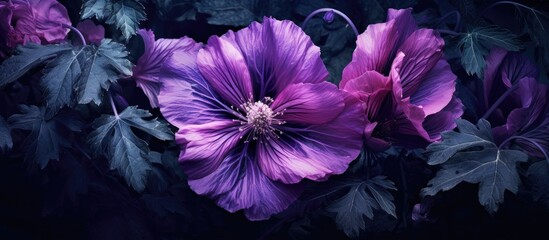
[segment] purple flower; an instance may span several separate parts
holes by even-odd
[[[533,62],[525,56],[515,52],[508,52],[504,49],[497,48],[492,49],[486,60],[487,64],[483,84],[483,91],[479,99],[482,99],[482,107],[479,109],[481,113],[486,113],[491,107],[496,109],[487,117],[493,128],[494,139],[498,145],[513,136],[522,136],[533,140],[545,149],[549,149],[549,141],[546,136],[549,125],[549,121],[547,118],[549,115],[549,105],[547,102],[547,86],[537,82],[538,72]],[[544,157],[536,146],[529,141],[522,139],[518,139],[518,143],[527,148],[529,154],[538,157]],[[545,133],[540,132],[542,128],[545,128]]]
[[[67,12],[64,6],[55,0],[9,0],[6,2],[0,2],[0,47],[4,52],[15,47],[20,44],[25,44],[28,42],[32,42],[40,44],[51,43],[56,43],[62,41],[65,37],[69,30],[62,25],[71,25]]]
[[[133,78],[135,79],[136,83],[143,91],[149,100],[151,107],[155,108],[158,107],[158,102],[157,98],[160,91],[161,83],[159,79],[160,69],[163,63],[177,50],[190,51],[197,51],[200,45],[195,43],[192,39],[185,37],[178,39],[159,39],[155,41],[155,34],[150,30],[139,29],[138,33],[143,38],[145,51],[143,55],[139,58],[137,63],[133,70]]]
[[[77,28],[82,34],[87,42],[90,43],[94,43],[99,44],[104,38],[105,34],[105,30],[103,26],[101,25],[96,25],[93,21],[88,19],[78,23]]]
[[[367,147],[377,152],[386,149],[393,143],[407,147],[423,147],[432,142],[439,140],[441,131],[453,129],[455,125],[454,120],[462,115],[463,107],[459,99],[454,96],[456,76],[452,73],[449,65],[444,58],[442,50],[444,43],[443,39],[434,31],[430,29],[418,29],[409,9],[397,10],[389,9],[388,13],[387,22],[369,25],[365,32],[358,36],[357,47],[354,51],[352,61],[344,69],[340,88],[350,93],[365,103],[365,111],[366,123],[364,129]]]
[[[213,36],[203,49],[194,48],[186,51],[176,51],[165,63],[160,72],[160,79],[164,83],[158,98],[161,112],[179,130],[176,134],[176,142],[183,147],[179,160],[189,179],[189,185],[196,193],[210,197],[220,206],[231,212],[242,210],[250,220],[262,220],[285,209],[298,197],[302,190],[301,180],[306,179],[317,181],[326,180],[330,175],[343,173],[359,153],[362,145],[362,107],[358,102],[326,81],[328,73],[322,62],[319,49],[301,29],[290,21],[280,21],[264,17],[263,24],[255,22],[248,27],[236,32],[230,31],[221,37]]]

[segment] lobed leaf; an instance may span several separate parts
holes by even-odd
[[[527,154],[517,150],[505,150],[499,149],[495,143],[486,141],[483,137],[477,135],[478,139],[482,139],[470,146],[464,144],[465,139],[472,138],[471,133],[484,134],[489,133],[491,138],[491,132],[486,132],[490,127],[489,123],[482,118],[477,125],[480,131],[470,128],[472,124],[462,120],[457,122],[460,129],[474,130],[461,133],[445,134],[441,143],[434,143],[437,147],[430,147],[430,151],[429,164],[440,164],[442,168],[437,173],[435,177],[429,181],[428,186],[422,190],[422,195],[434,195],[440,191],[446,191],[453,188],[459,183],[466,182],[475,184],[479,182],[479,202],[491,213],[496,212],[499,204],[503,202],[505,189],[513,193],[517,193],[520,180],[516,167],[516,162],[524,162],[528,160]],[[450,149],[446,150],[444,146]]]

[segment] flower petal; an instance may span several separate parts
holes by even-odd
[[[460,99],[454,96],[448,104],[441,110],[434,114],[427,116],[423,124],[424,129],[429,133],[429,141],[432,142],[440,140],[441,135],[440,134],[444,131],[452,130],[456,127],[455,120],[461,117],[463,113],[463,105]]]
[[[316,84],[306,83],[293,84],[286,87],[275,99],[271,106],[274,112],[283,112],[283,115],[276,118],[290,123],[313,124],[322,124],[330,121],[337,117],[343,110],[345,105],[343,97],[341,93],[334,84],[326,82]]]
[[[155,108],[158,107],[158,100],[157,98],[160,91],[161,83],[159,77],[161,66],[175,51],[186,51],[197,52],[201,45],[186,37],[178,39],[159,39],[155,41],[155,34],[150,30],[139,29],[138,33],[143,38],[145,51],[143,55],[139,59],[136,65],[133,69],[133,78],[135,79],[136,83],[143,91],[149,100],[151,107]]]
[[[95,25],[95,24],[92,20],[88,19],[78,23],[77,28],[81,32],[85,39],[88,43],[94,43],[99,44],[104,38],[105,34],[105,30],[103,26],[99,24],[100,25]]]
[[[417,90],[410,98],[411,103],[418,106],[422,106],[425,115],[430,115],[441,111],[451,100],[455,91],[455,83],[457,76],[452,73],[450,66],[444,59],[441,59],[428,73],[420,84]]]
[[[197,64],[200,71],[204,77],[216,92],[226,101],[235,107],[239,107],[246,102],[251,99],[253,92],[252,84],[247,65],[242,54],[236,46],[225,38],[221,38],[213,35],[208,41],[208,45],[199,51],[197,58]]]
[[[235,212],[242,209],[249,220],[264,220],[269,218],[273,214],[280,212],[288,207],[291,203],[297,199],[302,190],[301,184],[288,185],[273,181],[263,174],[257,165],[257,161],[252,158],[253,153],[248,152],[245,146],[239,146],[229,153],[222,162],[218,169],[209,175],[199,179],[189,179],[189,185],[196,193],[207,196],[214,199],[218,205],[230,212]]]
[[[353,54],[351,63],[348,64],[343,71],[342,81],[344,86],[344,82],[358,77],[366,71],[376,71],[383,74],[387,74],[390,67],[390,60],[395,57],[396,51],[411,33],[417,29],[415,22],[411,14],[411,9],[405,9],[399,10],[389,9],[388,14],[387,22],[369,25],[364,33],[360,34],[357,38],[356,44],[357,46]]]
[[[283,125],[276,127],[284,133],[279,138],[262,141],[257,146],[258,150],[257,157],[261,169],[271,180],[279,180],[285,183],[296,183],[305,178],[317,181],[321,181],[334,174],[342,174],[347,168],[349,163],[357,157],[362,146],[362,137],[364,128],[363,113],[363,108],[358,100],[345,93],[345,108],[337,118],[330,122],[305,128],[297,128]]]
[[[412,96],[420,87],[425,78],[437,63],[442,56],[442,49],[444,45],[444,41],[433,29],[419,29],[411,34],[399,49],[404,55],[399,72],[402,88],[402,97],[404,98]]]
[[[162,66],[158,76],[162,84],[160,93],[158,97],[159,105],[163,116],[173,125],[179,128],[183,128],[188,124],[202,124],[207,123],[221,119],[235,119],[234,111],[225,104],[218,100],[218,96],[208,83],[202,76],[196,64],[197,47],[189,51],[176,51],[166,61]]]
[[[391,79],[380,74],[374,71],[366,71],[365,73],[358,77],[349,81],[347,81],[345,85],[340,84],[340,88],[357,98],[364,103],[366,119],[370,121],[375,121],[379,120],[380,114],[385,109],[381,109],[386,98],[392,90],[392,83]]]
[[[36,28],[35,30],[38,35],[43,38],[49,43],[54,43],[62,41],[70,30],[62,25],[72,25],[67,12],[66,8],[60,3],[55,0],[34,0],[32,1],[28,1],[31,5],[33,16],[34,14],[34,24]]]
[[[234,148],[242,137],[247,132],[239,131],[240,123],[230,120],[220,120],[202,124],[186,125],[177,132],[175,136],[178,144],[185,147],[179,157],[179,161],[182,167],[187,173],[190,178],[200,178],[210,174],[217,169],[222,160],[226,157],[227,153]]]
[[[253,23],[248,27],[234,33],[230,32],[223,36],[237,43],[247,63],[258,99],[261,99],[266,96],[274,97],[288,85],[296,83],[318,83],[324,81],[328,76],[328,72],[323,63],[320,57],[320,48],[314,45],[309,36],[305,34],[301,28],[291,21],[286,20],[280,21],[270,18],[265,17],[262,24],[258,23]]]

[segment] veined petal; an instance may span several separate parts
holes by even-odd
[[[278,180],[289,184],[298,182],[305,178],[317,181],[321,181],[334,174],[342,174],[347,168],[349,163],[357,157],[361,149],[364,126],[363,113],[363,108],[357,99],[345,93],[345,108],[337,118],[330,122],[305,128],[298,128],[283,126],[276,127],[284,133],[278,138],[272,138],[256,145],[258,149],[257,158],[261,169],[271,180]]]
[[[139,29],[138,34],[144,39],[144,44],[145,52],[139,59],[136,65],[133,69],[133,78],[135,79],[136,83],[143,91],[148,98],[152,108],[158,107],[158,100],[157,98],[160,91],[161,83],[162,83],[159,78],[161,66],[175,51],[182,51],[197,52],[201,45],[186,37],[178,39],[159,39],[155,41],[155,35],[151,30]]]
[[[419,29],[411,34],[399,49],[398,51],[404,53],[399,72],[403,93],[402,91],[402,98],[411,97],[417,91],[426,77],[437,63],[442,56],[442,49],[444,45],[444,41],[434,30],[428,29]]]
[[[453,74],[449,65],[444,59],[441,59],[429,72],[421,82],[417,90],[410,98],[411,103],[418,106],[422,106],[425,115],[429,115],[434,114],[442,110],[446,106],[448,105],[452,98],[455,91],[455,83],[457,76]]]
[[[320,57],[320,49],[313,44],[309,36],[305,34],[301,28],[296,25],[291,21],[286,20],[280,21],[270,18],[265,17],[262,23],[253,23],[248,27],[234,33],[230,32],[221,37],[229,39],[237,44],[241,51],[247,63],[254,86],[256,96],[259,100],[266,96],[274,97],[287,86],[296,83],[318,83],[324,81],[328,76],[328,72],[323,63]]]
[[[35,32],[48,43],[52,43],[59,42],[64,39],[66,35],[70,30],[62,25],[72,25],[67,12],[66,8],[60,3],[55,0],[31,0],[30,2],[34,19]]]
[[[340,83],[340,88],[357,98],[364,103],[366,119],[370,121],[377,121],[381,111],[383,111],[382,107],[386,97],[388,96],[392,89],[392,83],[391,79],[380,74],[374,71],[366,71],[364,74],[343,84]]]
[[[257,161],[253,157],[254,153],[241,145],[230,152],[223,160],[220,166],[212,173],[202,178],[189,180],[190,187],[197,193],[201,195],[205,195],[215,200],[217,204],[230,212],[235,212],[242,209],[249,220],[264,220],[269,218],[273,214],[280,212],[288,207],[299,195],[302,191],[302,186],[299,184],[289,185],[273,181],[263,174],[257,165]]]
[[[239,49],[231,42],[225,38],[221,38],[213,35],[208,41],[208,45],[199,51],[197,58],[197,64],[200,71],[204,77],[216,92],[226,101],[235,107],[239,107],[253,97],[253,89],[249,71],[243,56]]]
[[[236,119],[235,111],[231,109],[224,103],[218,100],[219,96],[214,91],[208,83],[202,76],[196,65],[196,55],[199,49],[194,49],[191,51],[176,51],[166,61],[162,66],[159,74],[159,78],[162,83],[161,91],[158,97],[159,105],[163,116],[173,125],[181,129],[190,124],[203,124],[219,120],[232,119]]]
[[[226,157],[227,153],[232,150],[246,133],[245,131],[239,131],[240,123],[230,120],[220,120],[201,124],[187,125],[179,130],[175,135],[177,143],[184,148],[179,157],[179,162],[182,163],[182,167],[187,173],[190,178],[200,178],[210,174],[217,169],[222,160]]]
[[[461,117],[463,113],[463,105],[460,99],[454,96],[453,96],[450,102],[442,109],[436,113],[431,115],[427,116],[423,124],[424,129],[429,133],[429,142],[432,142],[440,140],[441,134],[442,132],[451,130],[456,127],[455,120]]]
[[[387,74],[389,70],[391,61],[396,56],[396,52],[413,31],[417,29],[416,23],[411,14],[412,9],[400,9],[402,10],[389,9],[386,23],[371,24],[367,27],[366,31],[358,36],[356,43],[357,47],[353,53],[352,61],[343,69],[342,82],[350,80],[358,77],[367,71],[376,71],[382,74]]]
[[[293,84],[286,87],[275,99],[271,106],[274,112],[282,112],[284,113],[276,118],[290,123],[313,124],[322,124],[330,121],[337,117],[344,109],[345,105],[342,93],[338,90],[336,86],[328,82],[316,83],[318,84],[304,83]]]

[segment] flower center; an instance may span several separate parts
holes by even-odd
[[[247,124],[251,125],[257,133],[264,135],[268,131],[269,131],[271,127],[271,123],[273,119],[273,112],[270,107],[266,104],[260,101],[254,103],[245,105],[245,110],[247,114]]]
[[[240,107],[245,111],[245,121],[240,121],[242,127],[239,128],[240,131],[251,130],[245,142],[249,142],[251,136],[251,140],[265,139],[269,139],[273,137],[277,138],[280,137],[276,134],[283,134],[280,130],[275,129],[273,126],[280,125],[284,124],[285,122],[278,119],[275,117],[282,115],[283,111],[279,112],[275,112],[271,109],[270,105],[273,101],[273,99],[269,97],[265,97],[263,100],[254,102],[248,101]]]

